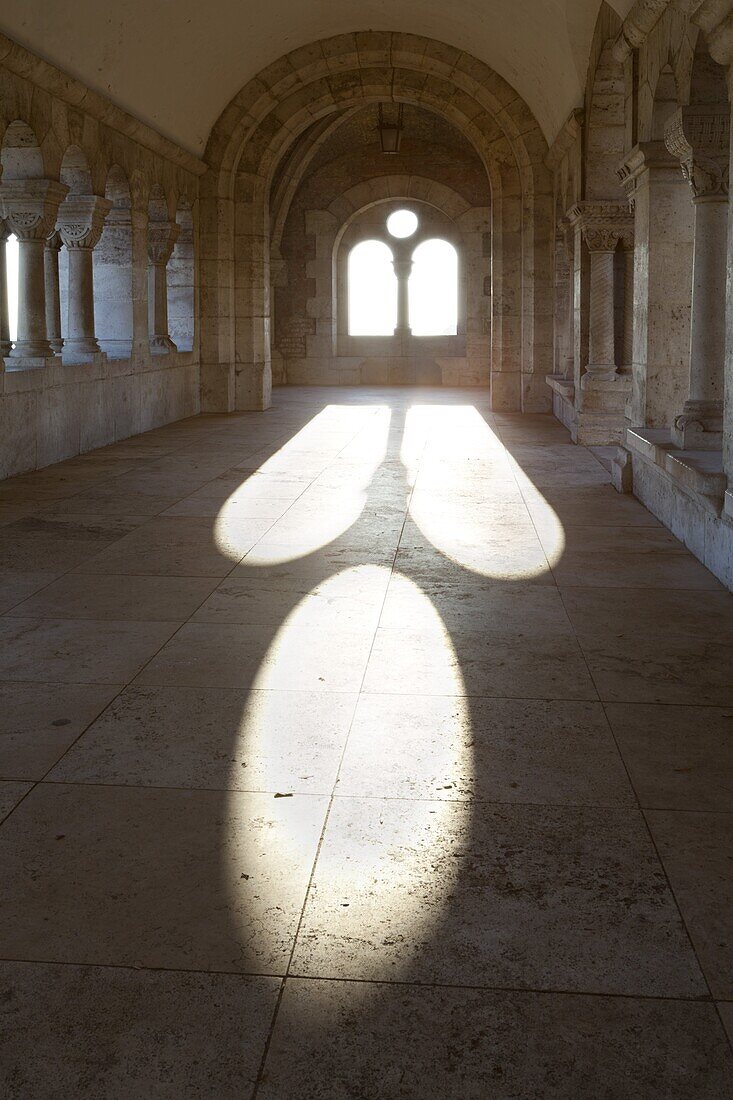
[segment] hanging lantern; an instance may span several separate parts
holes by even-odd
[[[378,106],[378,127],[382,152],[386,154],[394,154],[399,153],[403,126],[403,103],[398,104],[396,120],[390,121],[385,118],[383,105],[381,102]]]

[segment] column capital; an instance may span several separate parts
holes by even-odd
[[[44,240],[53,230],[58,209],[68,190],[66,186],[53,180],[43,179],[29,179],[27,180],[10,180],[0,184],[0,211],[6,220],[11,233],[15,234],[19,240]]]
[[[174,246],[180,231],[179,225],[174,221],[149,221],[148,226],[148,256],[151,264],[165,266],[170,258]]]
[[[626,156],[616,169],[616,174],[628,200],[629,208],[634,210],[637,187],[646,172],[654,171],[657,176],[666,172],[671,180],[678,180],[679,164],[669,151],[663,141],[650,141],[637,144]]]
[[[680,107],[669,119],[665,128],[665,144],[670,153],[680,161],[683,175],[690,185],[695,200],[726,200],[728,195],[729,176],[730,104],[701,104]]]
[[[614,252],[620,240],[633,233],[633,219],[626,204],[613,201],[582,201],[570,208],[567,215],[570,224],[581,231],[590,252]]]
[[[56,226],[64,245],[70,249],[93,249],[101,235],[106,216],[111,207],[111,201],[94,195],[86,196],[71,195],[67,197],[59,209]]]

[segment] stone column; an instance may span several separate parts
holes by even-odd
[[[716,450],[722,448],[724,372],[725,356],[725,310],[727,251],[729,120],[729,104],[684,106],[674,114],[667,125],[665,137],[667,147],[681,162],[683,174],[692,191],[695,222],[690,330],[689,392],[681,413],[674,420],[673,439],[680,448],[690,450]]]
[[[81,196],[73,195],[66,199],[59,211],[57,227],[63,243],[68,249],[68,308],[67,331],[64,343],[64,352],[75,358],[93,356],[101,351],[95,336],[93,278],[93,250],[101,235],[105,218],[111,206],[110,201],[96,196]]]
[[[46,332],[44,251],[46,238],[53,229],[59,206],[67,191],[65,186],[55,181],[42,179],[10,180],[0,186],[0,203],[10,231],[19,239],[19,254],[18,334],[15,346],[10,353],[11,358],[46,358],[52,355]]]
[[[10,235],[10,229],[5,221],[0,221],[0,359],[9,355],[11,347],[9,323],[6,241]]]
[[[619,373],[616,343],[616,250],[620,240],[631,231],[631,216],[625,203],[584,201],[572,208],[569,214],[572,223],[582,234],[590,259],[588,306],[588,359],[586,371],[580,378],[579,393],[576,388],[576,441],[590,445],[603,445],[620,441],[624,432],[626,403],[630,387],[630,378]]]
[[[169,335],[168,322],[167,264],[179,233],[179,225],[174,221],[156,222],[151,221],[148,226],[149,283],[148,287],[150,350],[154,353],[159,354],[177,350]]]
[[[628,196],[634,219],[634,314],[632,368],[632,389],[629,408],[631,426],[668,429],[679,411],[679,393],[685,390],[688,367],[692,256],[694,229],[688,190],[681,175],[678,162],[669,152],[663,142],[647,142],[634,146],[616,173]]]
[[[409,279],[413,264],[412,259],[397,258],[392,261],[398,285],[397,310],[397,326],[395,330],[395,335],[401,337],[409,337],[411,333],[411,328],[409,324]]]
[[[633,355],[634,307],[634,237],[633,230],[622,235],[621,242],[623,257],[623,319],[622,332],[621,366],[629,375],[632,369]]]
[[[61,324],[59,278],[59,252],[61,245],[61,240],[58,232],[55,230],[45,241],[44,260],[45,290],[46,324],[47,335],[51,349],[56,354],[60,354],[63,347],[63,341],[61,335]]]

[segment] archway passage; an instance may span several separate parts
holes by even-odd
[[[552,341],[541,318],[550,314],[549,291],[552,266],[552,200],[544,137],[526,105],[486,65],[461,57],[448,64],[440,44],[415,36],[393,49],[391,37],[354,34],[320,44],[307,57],[297,50],[237,95],[214,128],[205,152],[211,170],[202,182],[202,217],[215,213],[216,232],[208,236],[204,257],[205,299],[201,328],[207,353],[201,366],[212,411],[221,407],[260,408],[269,404],[273,374],[276,382],[366,380],[354,349],[340,345],[328,241],[339,236],[353,214],[347,195],[363,184],[367,202],[410,196],[415,176],[427,184],[425,199],[451,218],[465,219],[459,229],[479,241],[464,268],[475,284],[467,316],[464,351],[451,346],[430,359],[438,380],[486,386],[495,409],[547,410],[549,403],[543,376],[551,363]],[[378,104],[383,101],[402,105],[400,149],[387,157],[380,134]],[[288,251],[288,218],[301,226],[302,248]],[[233,347],[236,372],[215,350]],[[402,181],[396,192],[382,190],[388,176]],[[327,61],[338,54],[338,81]],[[395,359],[389,348],[384,361]]]

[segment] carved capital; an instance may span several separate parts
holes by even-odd
[[[111,206],[109,200],[94,196],[80,196],[74,195],[68,197],[60,207],[56,225],[64,245],[70,249],[93,249],[101,235],[106,216]]]
[[[627,155],[616,170],[618,180],[627,197],[630,211],[634,211],[637,191],[642,178],[648,173],[654,173],[654,177],[666,176],[672,179],[677,178],[679,167],[677,162],[667,149],[664,142],[658,141],[638,143]]]
[[[581,230],[588,249],[592,252],[614,252],[620,240],[633,233],[633,219],[625,203],[585,201],[577,204],[568,211],[568,219],[573,226]]]
[[[57,211],[68,190],[66,186],[52,180],[39,179],[11,180],[0,184],[0,211],[4,217],[11,233],[15,234],[19,240],[45,240],[54,227]]]
[[[728,104],[705,104],[681,107],[670,118],[665,128],[665,144],[670,153],[680,161],[683,175],[690,185],[695,199],[725,198],[728,194],[729,182],[729,155],[730,109]]]
[[[167,264],[180,231],[178,224],[174,221],[151,221],[148,225],[148,256],[151,264],[163,266]]]

